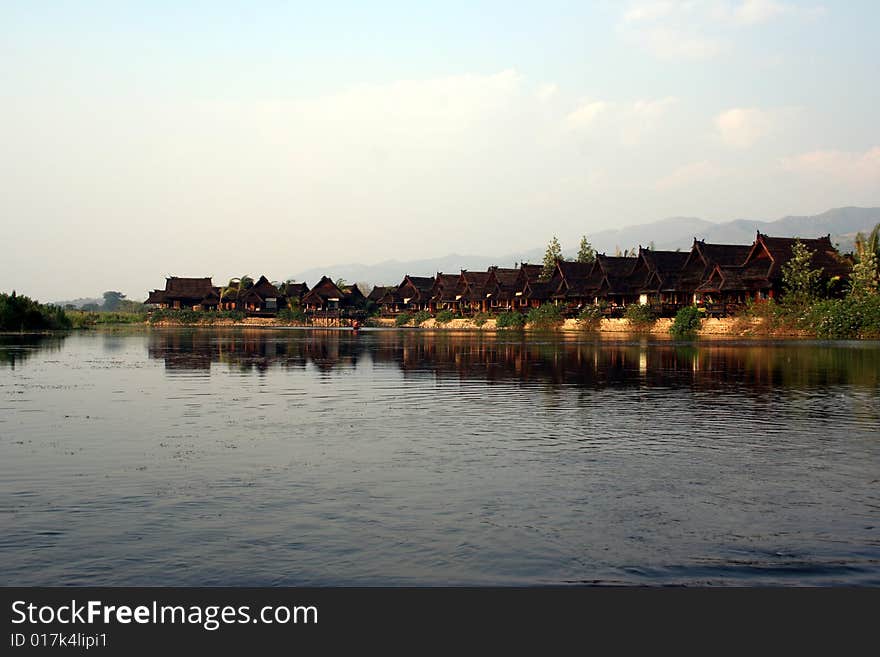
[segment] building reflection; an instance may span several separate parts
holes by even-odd
[[[177,330],[152,332],[148,339],[149,358],[164,360],[166,370],[209,370],[215,363],[243,371],[264,372],[272,368],[305,370],[310,367],[322,372],[361,367],[397,368],[407,377],[431,376],[440,379],[484,380],[489,383],[514,381],[591,387],[622,386],[692,387],[708,389],[733,386],[756,388],[850,385],[877,387],[880,382],[880,347],[875,343],[852,344],[777,342],[699,342],[691,344],[642,340],[597,340],[571,335],[541,337],[516,334],[462,334],[435,332],[363,331],[358,335],[345,331],[232,331]]]

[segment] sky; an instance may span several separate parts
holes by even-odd
[[[835,206],[880,206],[880,39],[880,2],[867,1],[669,0],[622,2],[226,2],[56,2],[4,0],[0,5],[0,209],[0,291],[14,290],[45,301],[95,295],[112,288],[140,300],[169,275],[214,277],[216,283],[244,274],[280,280],[307,268],[345,262],[371,263],[459,254],[499,255],[544,246],[554,234],[571,250],[581,235],[681,215],[720,221],[742,218],[772,220],[788,214],[816,214]]]

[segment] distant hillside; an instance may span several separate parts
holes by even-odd
[[[80,298],[72,300],[58,301],[51,302],[55,305],[64,307],[68,305],[74,306],[77,308],[81,308],[86,305],[91,304],[102,305],[104,301],[104,298]]]
[[[587,236],[599,252],[614,254],[617,249],[623,250],[653,244],[655,248],[665,250],[690,249],[694,237],[717,243],[750,244],[754,239],[757,231],[774,236],[790,236],[813,237],[829,234],[843,252],[852,251],[854,235],[860,231],[867,232],[880,221],[880,208],[845,207],[830,210],[815,216],[789,216],[773,221],[741,219],[722,223],[715,223],[698,218],[674,217],[651,223],[598,232]],[[453,254],[435,258],[406,261],[391,260],[372,265],[356,264],[338,264],[299,272],[291,278],[312,284],[325,274],[352,282],[364,281],[374,284],[397,284],[405,274],[432,275],[439,271],[450,273],[462,269],[483,270],[492,265],[511,267],[520,262],[541,263],[546,245],[538,245],[533,249],[517,253],[495,256]],[[563,252],[567,258],[574,256],[580,236],[575,236],[562,242],[570,247]]]

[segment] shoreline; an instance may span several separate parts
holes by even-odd
[[[396,326],[393,318],[375,318],[361,328],[480,332],[505,332],[544,333],[548,332],[594,334],[634,334],[671,337],[670,330],[674,320],[670,318],[660,318],[648,327],[635,327],[624,318],[601,319],[597,327],[591,328],[584,327],[575,319],[564,320],[561,325],[550,328],[527,326],[522,329],[497,329],[495,319],[488,319],[478,326],[473,319],[455,319],[440,324],[433,318],[426,320],[418,326]],[[811,339],[816,337],[806,331],[788,328],[767,328],[765,319],[757,318],[750,319],[729,317],[725,318],[705,318],[695,337],[727,337],[792,338]],[[141,326],[161,328],[281,328],[351,330],[350,326],[339,323],[324,326],[285,321],[273,318],[247,318],[239,321],[230,319],[193,323],[186,323],[169,320],[163,320],[155,323],[135,324],[105,325],[106,328]]]
[[[478,326],[473,319],[455,319],[439,324],[433,317],[418,325],[396,326],[393,318],[375,318],[367,322],[361,329],[415,330],[448,332],[521,333],[529,335],[554,333],[568,335],[621,336],[652,336],[685,341],[702,338],[714,338],[799,339],[810,340],[821,339],[810,332],[790,327],[771,327],[765,318],[726,317],[726,318],[703,318],[700,330],[692,336],[675,338],[670,334],[673,318],[659,318],[649,326],[632,326],[626,318],[601,319],[596,327],[589,328],[581,325],[577,319],[567,319],[557,326],[537,327],[530,325],[517,329],[498,329],[495,319],[487,319]],[[0,335],[51,335],[93,330],[108,331],[177,328],[220,329],[286,329],[351,331],[351,327],[337,321],[329,325],[308,324],[286,321],[275,318],[252,318],[237,320],[227,318],[189,323],[166,319],[154,323],[148,322],[108,323],[68,329],[17,331],[0,331]],[[874,336],[846,340],[877,341]]]

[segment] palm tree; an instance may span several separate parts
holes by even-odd
[[[231,278],[226,286],[221,288],[220,295],[221,303],[225,302],[230,303],[238,297],[239,293],[252,287],[254,283],[253,278],[246,274],[238,278]]]
[[[860,262],[868,253],[873,252],[878,259],[880,259],[880,223],[878,223],[867,236],[860,232],[856,234],[855,241],[855,255]]]

